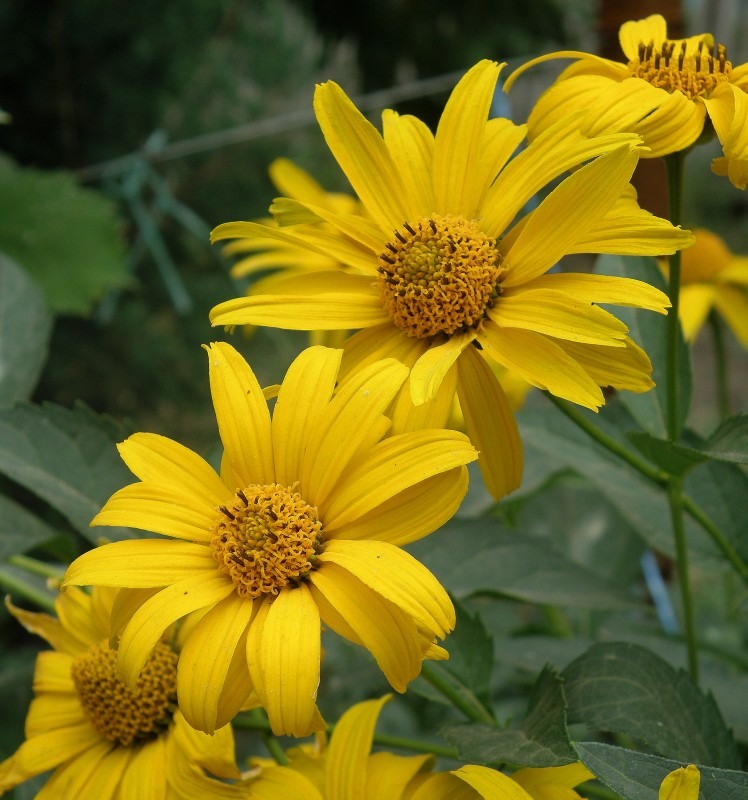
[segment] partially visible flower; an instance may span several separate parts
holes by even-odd
[[[220,476],[197,454],[169,439],[152,434],[135,434],[119,446],[121,456],[140,481],[113,494],[92,525],[125,525],[165,534],[168,539],[139,539],[108,544],[82,555],[69,567],[63,585],[93,584],[148,590],[124,627],[119,646],[119,670],[134,684],[150,650],[170,623],[198,609],[205,613],[186,636],[177,674],[178,699],[183,715],[195,728],[210,733],[230,721],[254,688],[275,732],[301,736],[325,727],[315,704],[320,675],[320,623],[369,650],[394,688],[401,692],[419,674],[423,659],[444,659],[447,652],[434,643],[453,629],[456,615],[447,593],[431,573],[400,547],[432,532],[452,516],[467,491],[467,464],[478,455],[464,434],[447,430],[424,430],[386,438],[391,421],[383,414],[407,377],[407,368],[393,359],[374,362],[336,390],[342,351],[309,347],[293,362],[280,388],[272,417],[254,373],[237,351],[223,342],[208,348],[211,391],[224,451]]]
[[[506,119],[487,119],[501,65],[483,60],[462,78],[447,103],[435,135],[418,119],[388,110],[383,113],[383,136],[363,117],[340,87],[331,82],[317,86],[314,109],[327,142],[368,214],[340,214],[293,200],[276,200],[273,206],[306,212],[310,221],[325,219],[337,232],[312,239],[289,228],[269,229],[250,222],[227,223],[214,230],[213,240],[273,236],[343,261],[361,274],[328,271],[288,277],[267,293],[226,301],[211,311],[213,325],[251,324],[301,330],[362,329],[346,342],[342,381],[380,358],[395,357],[411,369],[409,381],[393,409],[393,431],[444,426],[457,393],[471,441],[480,451],[479,463],[489,491],[497,499],[518,488],[522,472],[522,447],[513,413],[486,359],[494,360],[533,385],[595,410],[604,403],[601,385],[642,392],[651,388],[649,357],[627,336],[627,327],[600,305],[621,304],[663,312],[669,301],[661,292],[642,282],[599,275],[547,272],[567,253],[669,254],[691,243],[691,234],[641,210],[628,196],[630,178],[638,158],[638,137],[617,133],[589,140],[562,121],[513,158],[526,130]],[[531,212],[521,217],[526,201],[569,169],[578,167]]]
[[[451,772],[432,773],[435,759],[430,755],[405,757],[386,752],[371,753],[375,726],[380,712],[388,697],[357,704],[345,712],[335,727],[328,748],[322,738],[315,746],[302,746],[288,751],[289,766],[278,766],[267,760],[255,760],[259,775],[247,784],[253,798],[260,800],[399,800],[582,800],[572,787],[594,777],[582,764],[546,769],[521,769],[510,776],[486,767],[468,765]]]
[[[700,784],[700,773],[698,768],[692,764],[687,765],[689,766],[679,768],[673,771],[666,776],[662,783],[659,791],[658,800],[698,800]]]
[[[711,312],[716,309],[744,347],[748,348],[748,257],[734,255],[720,237],[705,229],[697,229],[695,245],[681,253],[681,283],[679,315],[686,340],[694,340]],[[663,270],[667,273],[668,267],[662,260]]]
[[[715,45],[712,34],[705,33],[682,39],[668,38],[666,20],[660,15],[623,23],[618,37],[626,61],[621,63],[584,52],[562,51],[532,59],[510,75],[505,84],[507,92],[518,76],[531,66],[551,59],[564,58],[576,59],[538,100],[528,120],[528,136],[532,140],[565,116],[577,114],[580,128],[590,137],[616,131],[637,133],[642,136],[646,148],[641,157],[653,158],[684,150],[698,141],[709,117],[723,148],[724,156],[714,161],[712,169],[718,174],[727,175],[736,188],[745,189],[748,176],[748,63],[734,67],[728,59],[724,45]]]
[[[98,587],[90,594],[73,587],[55,599],[57,617],[25,611],[7,603],[8,609],[27,629],[48,641],[54,649],[40,653],[36,661],[33,698],[26,722],[26,741],[0,767],[0,794],[34,776],[53,771],[36,800],[75,798],[82,800],[111,800],[129,797],[168,800],[190,796],[178,790],[186,783],[203,798],[246,798],[238,784],[230,785],[219,779],[237,779],[241,776],[234,760],[234,741],[230,725],[219,729],[212,737],[195,731],[185,722],[176,704],[177,665],[181,640],[180,632],[157,641],[133,690],[116,675],[117,654],[109,647],[110,621],[117,591]]]

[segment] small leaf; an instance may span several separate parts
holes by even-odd
[[[446,646],[451,656],[444,666],[476,695],[484,705],[490,705],[490,685],[494,662],[494,654],[493,639],[487,632],[479,613],[472,614],[459,600],[453,598],[457,619],[455,630],[447,639]]]
[[[673,442],[655,437],[644,431],[634,431],[627,434],[628,438],[642,454],[657,466],[672,475],[679,476],[683,475],[695,466],[707,460],[708,456],[698,451]]]
[[[461,759],[480,764],[509,763],[515,766],[538,767],[561,766],[575,762],[577,758],[569,741],[566,725],[565,704],[561,679],[553,669],[546,666],[539,676],[530,699],[528,714],[518,729],[508,730],[481,724],[461,724],[447,726],[442,732],[449,742],[457,748]]]
[[[691,762],[732,769],[740,767],[740,760],[735,742],[724,722],[711,694],[704,694],[685,671],[675,669],[651,651],[633,644],[612,642],[596,644],[563,671],[570,724],[582,723],[605,732],[632,736],[659,754],[687,763]]]
[[[678,768],[694,762],[671,760],[597,742],[577,742],[574,746],[580,758],[599,780],[627,800],[658,800],[659,788],[666,775]],[[740,800],[748,796],[748,773],[727,769],[717,769],[697,764],[701,773],[700,797],[709,800]]]
[[[704,447],[704,453],[713,459],[740,464],[748,464],[748,414],[739,414],[724,421],[709,439]]]
[[[28,400],[35,386],[47,355],[47,348],[52,322],[42,294],[26,272],[8,257],[0,253],[0,406],[10,405],[17,401]]]
[[[102,535],[101,531],[89,527],[90,521],[113,492],[134,480],[119,457],[115,443],[122,433],[116,434],[112,424],[84,409],[69,410],[50,404],[39,407],[30,404],[0,411],[0,473],[21,485],[62,513],[76,529],[91,541],[96,542]],[[132,537],[137,534],[124,528],[106,528],[106,537],[112,539]]]

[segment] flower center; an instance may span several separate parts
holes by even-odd
[[[500,292],[497,282],[503,271],[495,240],[483,233],[476,222],[459,217],[434,215],[420,220],[413,224],[403,223],[404,232],[397,231],[380,256],[379,281],[382,303],[396,325],[412,337],[427,338],[442,333],[449,335],[480,324],[486,312]]]
[[[658,49],[653,42],[646,44],[640,41],[638,59],[628,62],[633,76],[639,77],[669,92],[679,91],[691,99],[708,94],[721,82],[728,80],[733,65],[726,58],[726,47],[720,43],[716,49],[702,40],[699,44],[696,53],[686,55],[687,43],[682,42],[676,53],[676,42],[664,41]]]
[[[282,588],[290,584],[297,585],[308,577],[323,549],[322,525],[315,507],[306,503],[300,494],[278,484],[262,485],[253,484],[237,492],[232,503],[220,508],[223,516],[217,523],[211,541],[220,570],[231,578],[239,595],[243,597],[258,597],[264,594],[277,595]]]
[[[129,746],[135,742],[157,737],[170,723],[176,704],[176,676],[178,656],[166,643],[158,643],[145,665],[133,691],[117,676],[117,653],[104,644],[74,659],[71,675],[83,708],[97,732],[102,736],[123,746]]]

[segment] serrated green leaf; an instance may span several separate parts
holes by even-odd
[[[673,442],[655,437],[644,431],[632,431],[627,434],[628,438],[642,454],[657,466],[672,475],[681,476],[697,465],[707,460],[708,456],[698,451]]]
[[[487,632],[479,613],[472,614],[459,600],[453,598],[456,614],[456,624],[454,632],[447,638],[446,647],[450,655],[449,660],[443,666],[464,684],[487,706],[490,702],[490,686],[494,663],[493,650],[493,639]]]
[[[711,694],[704,694],[685,671],[676,669],[647,649],[628,643],[597,643],[563,671],[569,723],[582,723],[602,731],[632,736],[660,755],[684,761],[731,769],[740,768],[740,759],[735,741],[726,726]]]
[[[577,742],[574,746],[581,760],[597,777],[604,784],[621,795],[624,800],[658,800],[659,788],[666,775],[690,762],[676,761],[596,742]],[[707,800],[742,800],[748,796],[748,773],[725,769],[717,769],[698,765],[701,773],[700,798]]]
[[[124,285],[129,279],[121,233],[121,224],[116,215],[114,205],[102,194],[94,190],[81,188],[70,174],[16,167],[8,158],[0,158],[0,248],[24,267],[43,290],[50,308],[58,313],[87,314],[106,290]]]
[[[556,672],[547,666],[541,673],[534,687],[526,718],[518,729],[506,730],[482,724],[462,724],[446,726],[442,733],[449,742],[457,748],[461,759],[474,763],[486,764],[497,763],[528,767],[542,767],[561,766],[575,762],[577,758],[568,738],[562,682]]]
[[[704,453],[713,459],[740,464],[748,464],[748,414],[739,414],[724,421],[708,440],[704,447]]]
[[[615,313],[629,328],[629,335],[647,352],[653,365],[652,379],[656,386],[646,393],[640,394],[623,391],[619,393],[620,400],[637,420],[640,426],[654,436],[662,438],[667,436],[666,364],[667,330],[667,317],[650,311],[624,307],[615,307]],[[667,288],[665,280],[654,259],[643,257],[624,257],[613,255],[601,255],[596,262],[596,272],[606,275],[621,276],[641,280],[666,292]],[[679,341],[679,384],[680,390],[679,429],[685,422],[691,402],[692,382],[689,349],[681,335]]]
[[[418,543],[409,549],[434,572],[443,584],[458,597],[480,594],[499,596],[532,603],[578,607],[621,608],[638,606],[639,602],[620,589],[599,578],[595,573],[575,563],[550,548],[547,540],[533,537],[523,532],[502,530],[495,519],[484,518],[477,520],[453,520],[426,541]],[[454,541],[471,541],[470,556],[455,559]]]
[[[112,424],[88,411],[80,409],[70,410],[49,404],[40,407],[30,404],[0,411],[0,473],[21,485],[62,513],[79,532],[94,542],[103,535],[101,530],[89,528],[90,521],[112,493],[126,484],[133,482],[133,478],[120,459],[115,446],[118,437]],[[108,539],[128,538],[137,535],[126,528],[107,528],[105,534]]]
[[[13,555],[26,552],[44,542],[56,537],[58,533],[37,516],[31,513],[6,496],[0,495],[0,561],[5,560]]]
[[[27,273],[10,258],[0,253],[0,406],[5,406],[28,399],[35,386],[47,355],[47,348],[52,321],[42,294]]]

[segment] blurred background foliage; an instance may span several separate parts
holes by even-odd
[[[547,49],[595,49],[595,0],[533,0],[532,8],[506,0],[391,0],[353,4],[335,0],[162,0],[157,7],[144,0],[60,0],[0,3],[0,108],[11,116],[0,130],[0,535],[7,546],[0,556],[29,552],[64,564],[103,533],[86,528],[95,507],[128,478],[112,444],[133,430],[153,430],[215,457],[216,433],[200,344],[225,335],[209,328],[208,309],[246,288],[228,276],[228,262],[207,242],[210,229],[219,222],[263,216],[276,192],[266,175],[269,162],[282,155],[309,169],[327,189],[348,190],[310,114],[314,83],[334,78],[352,95],[376,92],[367,108],[390,106],[389,89],[463,70],[482,57],[518,60]],[[478,536],[468,565],[454,558],[455,531],[440,533],[420,555],[465,603],[464,613],[481,612],[483,623],[464,626],[468,640],[452,638],[453,666],[460,673],[459,648],[479,646],[494,654],[501,721],[521,718],[536,672],[546,661],[561,669],[595,640],[622,636],[652,648],[672,663],[685,663],[678,637],[666,638],[641,577],[640,559],[667,521],[665,507],[652,503],[644,534],[639,506],[623,492],[601,493],[594,472],[609,467],[562,428],[554,428],[563,458],[547,450],[552,439],[532,401],[524,418],[528,463],[523,490],[497,510],[475,480],[456,535]],[[708,550],[695,580],[715,588],[699,606],[707,643],[718,653],[705,667],[706,683],[732,701],[724,707],[741,741],[748,742],[748,681],[739,632],[746,598]],[[691,158],[687,217],[722,234],[735,252],[748,252],[747,198],[707,171],[712,152],[706,147]],[[0,692],[8,725],[0,727],[0,758],[20,743],[36,645],[1,611]],[[363,652],[333,638],[327,641],[323,711],[333,720],[352,702],[387,689]],[[301,334],[261,329],[249,337],[237,332],[230,341],[244,352],[263,385],[277,382],[307,339]],[[432,732],[454,713],[435,704],[427,686],[418,682],[404,702],[388,706],[382,721],[401,734]],[[433,127],[453,81],[411,91],[396,109],[421,116]],[[497,582],[485,564],[533,565],[501,594],[474,590]],[[550,80],[546,71],[510,99],[521,122],[530,97]],[[490,543],[471,530],[472,518],[489,512],[494,518]],[[620,437],[632,418],[623,404],[607,420]],[[516,545],[530,550],[513,550],[511,531],[522,528],[530,538]],[[745,490],[741,469],[733,467],[728,479]],[[278,124],[252,132],[246,126],[269,118]],[[33,796],[29,788],[16,790],[19,800]],[[716,420],[704,411],[707,429]]]

